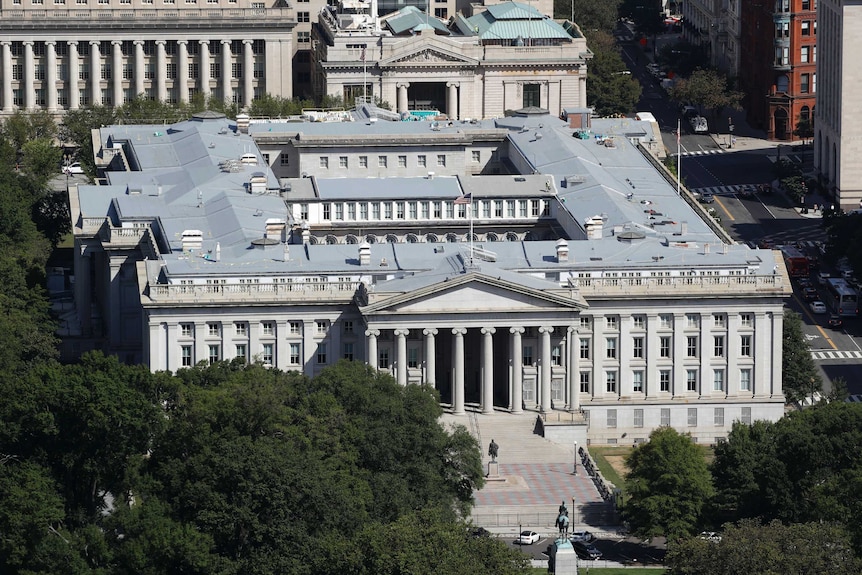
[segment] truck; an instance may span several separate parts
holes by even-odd
[[[808,277],[810,273],[809,257],[796,247],[790,246],[782,246],[781,249],[785,262],[790,277]]]

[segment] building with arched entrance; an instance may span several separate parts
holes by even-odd
[[[359,98],[388,103],[398,114],[421,113],[442,114],[451,119],[500,117],[507,111],[536,106],[560,115],[565,108],[586,106],[586,66],[591,54],[579,29],[571,22],[558,23],[527,4],[508,2],[486,6],[472,6],[477,11],[469,17],[457,15],[444,22],[413,7],[407,7],[381,18],[372,17],[365,3],[349,10],[343,1],[338,7],[327,7],[321,11],[314,29],[313,80],[315,94],[341,97],[349,104]]]

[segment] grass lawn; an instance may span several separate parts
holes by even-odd
[[[590,446],[589,451],[604,477],[625,493],[625,487],[624,472],[622,462],[619,458],[624,458],[632,451],[633,447],[611,446]],[[616,466],[611,463],[608,457],[612,458],[615,462]]]
[[[665,568],[592,568],[579,566],[579,573],[583,574],[598,575],[662,575],[666,573]],[[533,571],[536,575],[543,573],[547,574],[547,569],[541,568],[534,568]]]

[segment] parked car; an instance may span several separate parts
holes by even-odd
[[[831,314],[828,320],[828,325],[831,327],[835,327],[837,328],[843,325],[842,317],[837,314]]]
[[[812,283],[810,279],[806,277],[800,277],[802,278],[797,278],[798,285],[802,288],[807,288],[812,287]],[[810,257],[809,259],[809,264],[810,262]]]
[[[482,527],[478,527],[472,532],[472,536],[476,538],[489,537],[491,536],[491,532],[486,529]]]
[[[699,200],[702,203],[706,204],[710,204],[714,202],[714,198],[713,194],[709,193],[704,193],[700,195]]]
[[[538,532],[527,530],[523,530],[516,539],[516,543],[520,545],[530,545],[536,543],[540,540],[540,536]]]
[[[814,301],[810,302],[809,306],[812,312],[816,314],[823,314],[827,313],[827,307],[823,302],[819,300]]]
[[[595,540],[595,536],[591,532],[587,531],[573,531],[569,537],[570,542],[574,543],[578,542],[582,542],[589,543]]]
[[[811,302],[819,299],[819,293],[815,288],[811,287],[803,288],[803,296],[805,300]]]
[[[66,166],[63,167],[63,173],[68,174],[84,174],[84,170],[79,162],[74,162]]]
[[[819,285],[826,285],[827,281],[827,280],[831,278],[831,274],[827,272],[819,272],[817,276],[817,280]]]
[[[753,197],[755,193],[755,187],[752,185],[744,185],[738,193],[738,197],[748,198]]]
[[[573,542],[573,548],[578,556],[584,559],[597,560],[602,557],[602,552],[597,549],[594,545],[581,541]]]

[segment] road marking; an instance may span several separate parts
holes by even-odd
[[[818,360],[853,359],[862,359],[862,351],[812,351],[811,354],[813,359]]]
[[[714,196],[714,200],[721,208],[724,213],[725,213],[729,220],[734,221],[735,219],[730,213],[724,205],[718,198]]]
[[[804,313],[826,341],[833,350],[837,350],[837,347],[821,326],[817,324],[815,318],[810,312],[808,305],[804,303],[800,300],[796,294],[794,294],[793,297],[801,307]]]
[[[804,334],[804,336],[807,341],[811,341],[820,337],[819,335],[813,334]]]

